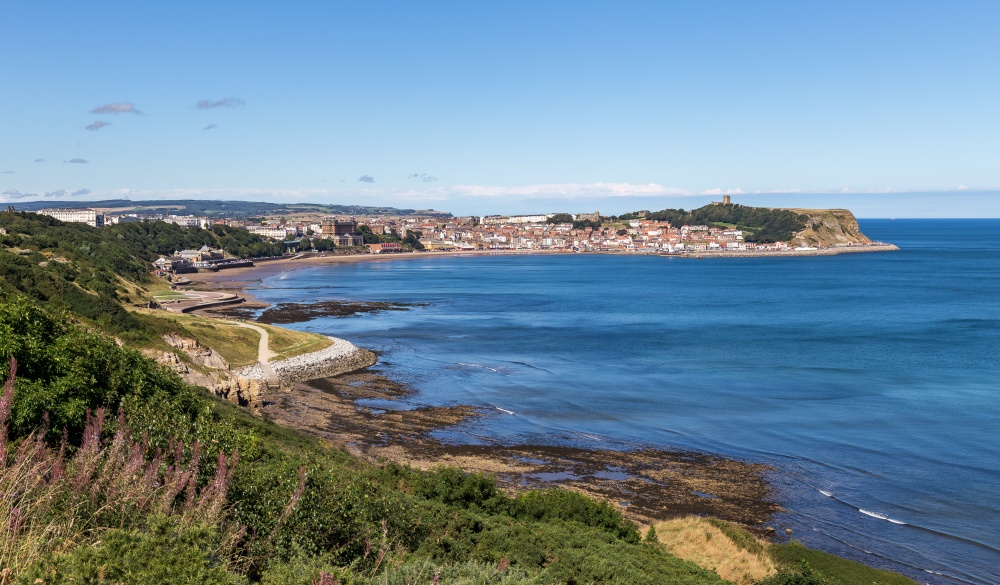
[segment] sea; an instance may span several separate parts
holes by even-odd
[[[809,546],[903,573],[925,583],[1000,584],[1000,220],[870,219],[859,222],[865,235],[900,246],[900,251],[820,257],[697,259],[653,256],[583,254],[421,258],[330,265],[277,274],[262,281],[251,293],[270,303],[340,300],[414,303],[410,310],[316,319],[290,327],[341,337],[379,353],[382,371],[416,390],[404,405],[370,404],[382,408],[467,404],[496,409],[498,414],[438,433],[446,442],[570,444],[594,449],[651,446],[703,451],[771,465],[775,500],[786,509],[775,521]]]

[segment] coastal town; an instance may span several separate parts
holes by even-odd
[[[456,217],[449,214],[382,214],[343,216],[301,213],[271,217],[219,217],[110,211],[89,209],[38,209],[38,213],[69,222],[85,223],[94,227],[124,223],[161,221],[189,228],[211,229],[216,226],[245,229],[262,240],[282,245],[282,253],[387,254],[410,252],[536,251],[621,253],[689,256],[809,255],[894,249],[891,245],[871,242],[858,231],[851,233],[851,228],[841,229],[842,237],[810,240],[799,238],[774,241],[758,238],[739,225],[716,222],[675,224],[645,210],[618,217],[606,217],[597,212],[582,214],[555,213],[527,215],[493,215]],[[205,247],[197,250],[177,250],[173,256],[165,256],[156,261],[156,269],[167,273],[244,266],[249,260],[229,257],[221,251]],[[732,206],[728,196],[714,205]],[[857,231],[856,222],[851,215],[850,222]]]

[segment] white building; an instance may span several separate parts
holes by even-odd
[[[485,216],[481,218],[481,223],[485,225],[523,224],[531,224],[533,223],[544,224],[552,214],[546,214],[542,215],[529,215],[507,216]]]
[[[283,227],[261,226],[247,226],[246,228],[249,232],[260,236],[277,240],[284,240],[287,235],[294,235],[294,229],[290,232]]]
[[[93,227],[103,227],[105,223],[105,217],[103,213],[92,209],[42,209],[37,211],[38,214],[49,216],[64,222],[85,223]]]
[[[199,227],[205,229],[211,229],[211,222],[207,217],[187,216],[169,215],[162,221],[169,223],[173,223],[185,227]]]

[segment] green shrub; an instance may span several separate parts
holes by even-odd
[[[83,583],[96,585],[115,584],[155,585],[194,584],[225,585],[246,583],[246,578],[225,571],[225,559],[216,558],[215,552],[219,545],[219,534],[211,527],[193,527],[183,528],[165,517],[155,521],[146,530],[111,530],[102,534],[100,541],[83,545],[40,562],[17,579],[19,583],[30,584],[44,578],[44,583],[57,585],[75,583]]]
[[[509,508],[510,499],[498,491],[495,479],[476,473],[466,473],[456,468],[444,467],[418,475],[415,487],[415,493],[424,498],[441,502],[447,505],[482,510],[503,511]]]
[[[637,527],[622,516],[621,512],[612,507],[608,502],[595,500],[578,493],[556,488],[528,492],[517,497],[514,515],[519,518],[527,518],[543,521],[573,521],[588,526],[600,528],[630,543],[638,543],[640,539]]]

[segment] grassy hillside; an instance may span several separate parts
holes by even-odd
[[[815,584],[866,585],[915,585],[915,581],[899,574],[875,568],[805,547],[799,543],[773,544],[760,540],[737,525],[716,519],[690,516],[657,523],[653,528],[656,539],[670,553],[714,571],[727,581],[742,584],[759,583],[763,585]]]
[[[11,571],[0,575],[0,582],[73,582],[105,575],[94,582],[142,582],[181,567],[191,582],[309,583],[325,574],[347,583],[430,582],[437,573],[444,582],[629,583],[722,583],[717,575],[640,540],[637,529],[609,505],[561,490],[530,492],[514,499],[498,491],[492,479],[448,469],[422,473],[394,465],[376,466],[284,430],[219,401],[109,339],[55,319],[28,299],[14,298],[0,305],[0,379],[17,369],[0,407],[0,446],[6,463],[0,468],[0,565]]]
[[[138,309],[134,311],[144,317],[144,322],[158,331],[173,333],[182,337],[196,340],[202,345],[211,348],[217,352],[234,368],[256,363],[260,335],[256,331],[225,321],[188,314],[169,313],[159,310]],[[321,350],[333,344],[328,337],[314,333],[286,329],[270,325],[255,323],[255,327],[261,327],[269,332],[269,349],[275,353],[274,360],[279,360]],[[163,349],[169,349],[164,346],[156,345]]]
[[[52,218],[31,213],[0,212],[0,226],[8,232],[0,237],[0,290],[21,293],[47,305],[50,309],[68,312],[116,335],[139,335],[148,328],[134,315],[125,310],[122,305],[149,303],[152,299],[148,289],[155,284],[150,275],[151,262],[161,255],[169,255],[180,249],[197,248],[206,245],[221,247],[231,254],[244,257],[273,255],[281,252],[281,246],[269,244],[245,230],[216,226],[211,230],[181,227],[161,222],[122,224],[100,228],[74,223],[65,223]]]

